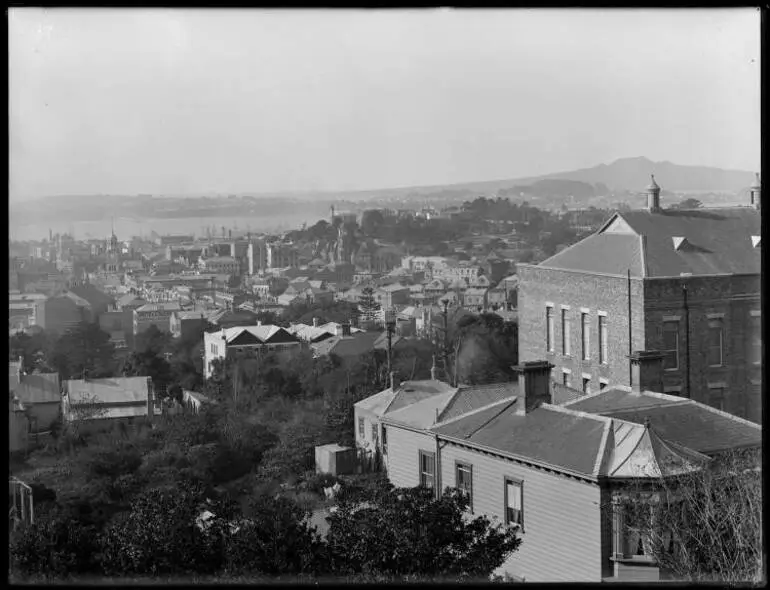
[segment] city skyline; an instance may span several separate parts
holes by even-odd
[[[10,197],[12,201],[52,194],[140,194],[345,191],[447,184],[531,176],[591,166],[633,156],[727,169],[758,170],[760,157],[759,13],[753,9],[663,10],[532,10],[308,11],[112,9],[30,9],[9,10],[10,140]]]

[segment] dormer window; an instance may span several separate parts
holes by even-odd
[[[751,238],[753,247],[760,247],[761,245],[761,236],[757,235],[752,235]]]
[[[673,237],[673,243],[675,250],[679,251],[688,245],[687,239],[684,237]]]

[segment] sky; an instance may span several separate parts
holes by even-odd
[[[760,170],[760,18],[755,9],[605,10],[318,10],[62,9],[9,9],[10,200],[62,194],[173,194],[360,190],[516,178],[587,167],[637,155],[682,164]]]

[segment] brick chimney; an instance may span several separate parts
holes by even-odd
[[[528,414],[544,403],[551,403],[552,398],[551,393],[550,372],[554,365],[546,361],[530,361],[513,367],[518,373],[519,397],[521,403],[517,403],[517,408],[516,413],[520,415]]]
[[[656,351],[636,351],[628,356],[631,363],[632,391],[639,392],[647,390],[657,392],[663,392],[663,368],[662,363],[664,355]]]
[[[431,380],[437,380],[437,371],[435,355],[433,355],[432,360],[432,366],[430,372],[431,376]]]
[[[346,321],[346,322],[342,323],[341,328],[343,337],[350,337],[351,335],[351,327],[350,323]]]
[[[312,324],[314,328],[317,328],[319,325],[319,319],[316,317],[314,317],[312,321]]]

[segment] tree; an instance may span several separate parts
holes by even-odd
[[[360,321],[370,323],[376,321],[378,312],[379,312],[381,306],[376,300],[374,294],[374,289],[370,286],[368,286],[363,289],[359,298],[358,308]]]
[[[672,206],[672,208],[681,209],[694,209],[702,207],[702,203],[699,199],[690,197],[683,200],[679,203]]]
[[[343,575],[360,574],[382,576],[395,581],[414,576],[458,580],[488,578],[522,543],[514,527],[494,523],[485,516],[471,517],[467,512],[469,500],[462,492],[448,489],[439,499],[435,499],[433,490],[425,488],[394,489],[387,481],[342,496],[337,511],[329,517],[330,528],[328,536],[330,559],[337,574]]]
[[[322,566],[323,544],[320,538],[305,520],[306,514],[290,499],[279,497],[257,496],[250,500],[248,508],[249,517],[238,521],[235,529],[228,538],[225,555],[226,569],[232,573],[259,573],[275,576],[285,574],[298,574],[316,572]]]
[[[698,470],[670,479],[656,481],[649,488],[629,487],[621,498],[625,524],[624,533],[637,539],[641,551],[654,557],[662,569],[670,571],[675,579],[699,582],[739,583],[760,581],[764,577],[762,534],[762,483],[760,454],[755,450],[732,451],[716,457],[707,465]]]
[[[89,378],[104,378],[113,376],[115,368],[114,346],[109,342],[109,335],[101,330],[97,325],[84,322],[68,331],[54,342],[47,355],[49,362],[60,375],[61,380]]]
[[[222,568],[222,536],[217,534],[207,534],[196,525],[196,521],[204,510],[228,512],[228,508],[218,503],[207,501],[206,495],[200,487],[181,486],[167,489],[152,489],[141,495],[132,503],[130,512],[115,519],[108,527],[101,539],[102,566],[106,575],[150,574],[155,575],[201,573],[213,573]]]

